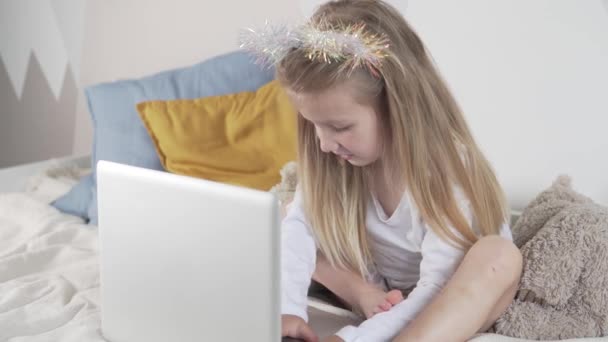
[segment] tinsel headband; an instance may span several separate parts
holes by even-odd
[[[286,25],[272,25],[267,22],[262,29],[257,30],[249,28],[242,31],[240,38],[241,47],[254,55],[257,59],[257,63],[269,66],[279,63],[293,48],[304,49],[307,57],[313,61],[321,61],[327,63],[342,63],[341,67],[350,71],[362,66],[367,68],[374,76],[379,77],[378,71],[389,47],[388,39],[381,35],[369,33],[364,24],[333,27],[322,22],[316,24],[311,22],[291,28]]]

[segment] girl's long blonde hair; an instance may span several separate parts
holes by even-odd
[[[384,138],[382,162],[390,163],[386,177],[400,177],[411,196],[423,220],[434,232],[447,241],[466,250],[481,236],[496,234],[508,215],[505,196],[490,165],[477,145],[456,102],[434,66],[421,40],[396,9],[380,0],[335,0],[318,7],[310,21],[329,28],[364,24],[369,33],[386,36],[391,44],[375,77],[367,68],[360,68],[351,73],[344,72],[339,63],[312,62],[304,49],[293,49],[277,66],[277,77],[285,87],[295,92],[317,93],[347,82],[354,85],[359,97],[377,108]],[[335,155],[321,152],[314,125],[298,115],[298,172],[305,210],[322,253],[335,265],[366,275],[371,264],[371,253],[366,231],[366,213],[370,192],[370,167],[358,167],[341,163]],[[459,208],[454,192],[454,186],[459,186],[470,202],[474,221],[479,230],[477,235]]]

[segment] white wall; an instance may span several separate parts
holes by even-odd
[[[520,208],[541,190],[547,187],[558,174],[570,174],[575,189],[608,205],[608,101],[608,10],[600,0],[534,0],[488,1],[480,0],[458,1],[410,0],[406,15],[426,43],[464,110],[475,135],[493,164],[513,205]]]
[[[306,18],[313,14],[317,6],[326,2],[328,0],[298,0],[299,5],[302,13]],[[410,0],[385,0],[385,1],[404,13],[406,12],[406,9]]]

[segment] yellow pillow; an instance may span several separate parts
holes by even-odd
[[[138,103],[137,109],[153,141],[162,164],[167,171],[174,173],[263,190],[268,190],[281,181],[279,171],[284,164],[296,158],[296,113],[287,96],[277,81],[272,81],[255,91],[187,100],[153,101]]]

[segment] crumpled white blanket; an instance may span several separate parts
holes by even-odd
[[[32,177],[24,193],[0,193],[0,341],[28,341],[32,342],[45,341],[104,341],[100,331],[98,248],[97,229],[87,225],[80,218],[64,214],[48,204],[67,191],[76,181],[77,173],[70,167],[50,169]]]

